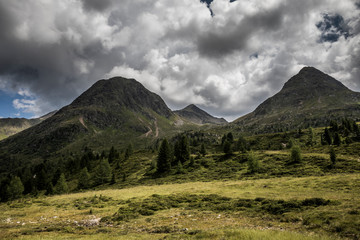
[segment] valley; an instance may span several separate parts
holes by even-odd
[[[264,102],[253,112],[227,124],[225,119],[213,117],[195,105],[190,105],[181,110],[172,111],[160,97],[135,80],[119,77],[99,81],[72,102],[47,118],[26,129],[0,141],[0,239],[288,239],[359,239],[360,213],[360,115],[359,94],[348,89],[336,80],[314,68],[306,67],[288,81],[280,92]]]

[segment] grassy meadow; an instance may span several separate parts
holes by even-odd
[[[36,196],[28,195],[16,200],[0,203],[0,239],[266,239],[324,240],[335,239],[360,239],[360,142],[354,142],[332,147],[337,155],[335,164],[330,161],[329,152],[330,146],[320,144],[320,137],[324,128],[314,129],[314,141],[310,146],[308,142],[309,134],[305,131],[301,134],[295,131],[286,133],[257,135],[246,137],[247,143],[258,163],[258,168],[253,172],[249,172],[249,152],[235,150],[230,154],[224,154],[219,143],[220,137],[210,139],[217,134],[200,135],[205,137],[201,141],[208,142],[206,154],[199,154],[200,146],[190,137],[191,160],[183,164],[182,169],[173,167],[169,173],[158,176],[154,175],[154,163],[157,157],[157,151],[151,148],[137,150],[126,160],[121,157],[110,165],[116,177],[116,182],[95,186],[87,190],[78,190],[78,173],[67,173],[66,179],[71,193],[67,194],[47,196],[41,190]],[[282,145],[291,143],[301,147],[301,160],[297,162],[290,160],[291,148]],[[95,173],[97,161],[93,161],[90,173],[91,177]]]
[[[287,177],[263,179],[196,182],[131,187],[122,189],[111,189],[68,194],[57,196],[20,199],[0,205],[0,239],[160,239],[166,237],[170,239],[333,239],[343,238],[355,239],[359,236],[360,188],[360,174],[335,174],[325,176]],[[140,214],[135,208],[141,208]],[[169,206],[166,202],[172,199]]]

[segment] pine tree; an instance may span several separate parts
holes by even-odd
[[[190,154],[189,143],[188,139],[186,135],[183,135],[179,141],[175,144],[174,148],[174,153],[176,158],[176,162],[180,161],[183,164],[190,159]]]
[[[334,136],[334,139],[333,144],[339,146],[341,145],[341,140],[340,136],[338,132],[336,132]]]
[[[292,148],[294,145],[294,139],[292,138],[290,138],[287,145],[288,148]]]
[[[60,177],[54,188],[54,192],[57,194],[60,194],[67,193],[69,189],[68,188],[68,184],[67,186],[65,175],[62,173],[60,176]]]
[[[206,149],[204,143],[201,144],[200,155],[201,153],[204,157],[206,154]]]
[[[183,174],[184,172],[183,166],[179,160],[178,162],[176,170],[176,173],[179,174]]]
[[[224,134],[221,140],[221,146],[225,145],[224,144],[227,139],[227,138],[226,134]]]
[[[247,143],[244,137],[242,136],[240,136],[236,144],[237,146],[237,150],[242,152],[242,153],[246,152],[247,148]]]
[[[24,187],[22,183],[20,178],[17,176],[16,176],[12,178],[8,186],[7,190],[9,198],[9,200],[13,200],[18,198],[21,197],[22,194],[24,190]]]
[[[62,173],[62,172],[60,168],[58,168],[55,173],[52,179],[52,184],[53,186],[56,185],[56,184]]]
[[[96,170],[94,178],[95,178],[95,183],[98,185],[102,184],[107,183],[111,180],[111,168],[109,163],[107,159],[102,159],[100,162],[100,163]]]
[[[116,183],[116,175],[114,170],[112,173],[112,177],[110,183],[112,185]]]
[[[44,194],[49,195],[53,195],[54,193],[54,188],[52,182],[50,182],[47,184],[46,193]]]
[[[223,147],[223,151],[225,154],[226,155],[231,155],[232,153],[232,149],[231,144],[230,142],[226,140],[224,143]]]
[[[125,160],[129,159],[129,158],[133,153],[133,147],[131,143],[130,143],[127,148],[125,152]]]
[[[333,120],[330,121],[330,126],[331,130],[335,132],[339,130],[339,127],[337,121]]]
[[[247,158],[248,160],[248,171],[249,173],[253,173],[257,172],[259,168],[259,164],[258,160],[252,151],[251,150],[248,154]]]
[[[49,180],[45,170],[44,169],[43,167],[36,175],[36,186],[38,190],[45,190],[47,186]]]
[[[157,159],[157,173],[164,173],[170,171],[171,167],[170,160],[171,160],[170,151],[169,145],[167,139],[164,139],[160,147]]]
[[[328,128],[325,128],[324,133],[324,139],[328,145],[331,145],[332,143],[332,137],[330,132]]]
[[[88,171],[86,167],[82,169],[79,176],[78,183],[78,188],[81,189],[85,189],[89,187],[90,185],[90,173],[89,175]]]
[[[233,143],[234,139],[232,132],[230,132],[226,135],[226,139],[231,143]]]
[[[293,146],[291,150],[291,162],[294,163],[300,163],[301,161],[302,160],[300,147],[296,146]]]
[[[332,164],[332,166],[334,166],[336,162],[337,158],[334,148],[331,147],[329,153],[330,160]]]
[[[109,163],[111,163],[115,160],[116,156],[116,151],[114,147],[112,146],[109,152],[108,159]]]
[[[313,128],[311,127],[309,128],[308,143],[307,144],[311,146],[315,145],[314,144],[314,135]]]

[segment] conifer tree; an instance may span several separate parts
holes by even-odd
[[[82,169],[79,176],[78,183],[78,188],[81,189],[85,189],[89,187],[90,185],[90,173],[89,175],[88,171],[86,167]]]
[[[226,139],[231,143],[233,143],[234,139],[232,132],[230,132],[226,135]]]
[[[231,143],[229,141],[225,140],[223,147],[223,151],[225,154],[226,155],[230,155],[232,154],[232,150]]]
[[[334,139],[333,144],[339,146],[341,145],[341,140],[340,136],[338,132],[336,132],[334,136]]]
[[[315,145],[314,144],[314,135],[313,128],[311,127],[309,128],[308,143],[307,144],[311,146]]]
[[[328,128],[325,128],[324,133],[324,139],[328,145],[331,145],[332,143],[332,137],[330,132]]]
[[[127,148],[125,152],[125,160],[129,159],[129,158],[133,153],[133,147],[131,143],[130,143]]]
[[[157,159],[157,173],[164,173],[170,171],[171,167],[170,160],[171,160],[170,151],[169,145],[167,139],[164,139],[160,147]]]
[[[36,175],[36,186],[38,190],[45,190],[47,186],[49,180],[45,170],[44,169],[43,167]]]
[[[95,183],[98,185],[102,184],[107,183],[111,180],[111,168],[109,163],[107,159],[102,159],[100,162],[100,163],[96,170],[94,178],[95,178]]]
[[[48,182],[46,189],[46,193],[44,194],[49,195],[53,195],[54,193],[54,187],[52,183],[53,182]]]
[[[335,151],[333,147],[331,147],[329,153],[329,155],[332,166],[334,166],[336,162],[337,158]]]
[[[20,178],[17,176],[16,176],[12,178],[9,184],[7,189],[9,200],[13,200],[18,198],[21,197],[22,194],[24,190],[24,187],[22,183]]]
[[[54,188],[54,192],[57,194],[60,194],[67,193],[69,189],[68,188],[68,184],[67,186],[65,175],[62,173],[60,176],[60,177],[57,183]]]
[[[179,160],[178,162],[176,170],[176,173],[179,174],[183,174],[184,172],[183,166]]]
[[[246,141],[244,137],[242,136],[240,136],[236,144],[236,146],[237,150],[243,152],[243,154],[246,150]]]
[[[293,146],[291,150],[291,162],[294,163],[300,163],[301,161],[302,160],[300,147],[296,146]]]
[[[204,143],[201,144],[200,155],[201,153],[204,157],[206,154],[206,149]]]
[[[248,154],[247,158],[248,160],[248,171],[249,173],[253,173],[257,172],[259,168],[259,164],[258,160],[252,151],[251,150]]]
[[[109,163],[111,163],[115,160],[116,156],[116,151],[114,147],[112,146],[109,152],[108,159]]]
[[[116,183],[116,174],[114,170],[112,173],[112,177],[110,183],[112,185]]]
[[[221,140],[221,146],[225,145],[224,144],[227,139],[227,138],[226,134],[224,134]]]
[[[183,164],[190,159],[190,154],[189,143],[188,139],[186,135],[183,135],[181,138],[175,145],[174,153],[177,161],[179,161]]]

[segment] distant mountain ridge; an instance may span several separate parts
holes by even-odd
[[[183,118],[191,122],[198,124],[210,124],[221,125],[229,123],[223,118],[217,118],[212,116],[203,110],[199,108],[195,105],[191,104],[189,105],[183,109],[174,111],[174,113]]]
[[[38,118],[27,119],[25,118],[0,118],[0,140],[4,139],[10,136],[22,131],[35,125],[50,117],[56,113],[56,111],[52,111],[52,112]]]
[[[345,117],[360,118],[360,93],[354,92],[332,77],[312,67],[304,67],[300,72],[285,83],[283,87],[278,93],[264,101],[252,112],[235,120],[232,124],[236,125],[241,130],[246,131],[269,132],[299,128],[300,127],[305,128],[311,126],[323,126],[327,124],[329,119],[340,119]]]
[[[147,145],[165,136],[177,134],[187,129],[199,128],[199,126],[184,120],[169,109],[161,97],[145,88],[142,84],[133,79],[115,77],[107,80],[99,80],[70,104],[62,108],[49,118],[23,131],[0,142],[0,172],[2,167],[9,169],[15,164],[21,164],[9,159],[22,159],[42,161],[42,159],[61,154],[56,152],[81,152],[84,148],[98,149],[102,150],[114,146],[119,148],[126,146],[132,142],[139,146]]]
[[[95,137],[101,137],[101,142],[105,142],[112,137],[119,139],[119,142],[113,142],[114,145],[122,143],[123,144],[134,138],[139,137],[147,133],[151,130],[152,134],[148,134],[145,136],[161,135],[163,125],[172,125],[171,121],[175,121],[176,117],[161,98],[156,94],[149,91],[141,84],[133,79],[129,79],[118,77],[107,80],[99,80],[70,104],[62,108],[51,117],[40,123],[0,142],[0,149],[6,147],[10,153],[17,153],[42,155],[52,153],[72,144],[85,145],[78,142],[81,139],[91,139]],[[98,143],[99,146],[106,143]]]

